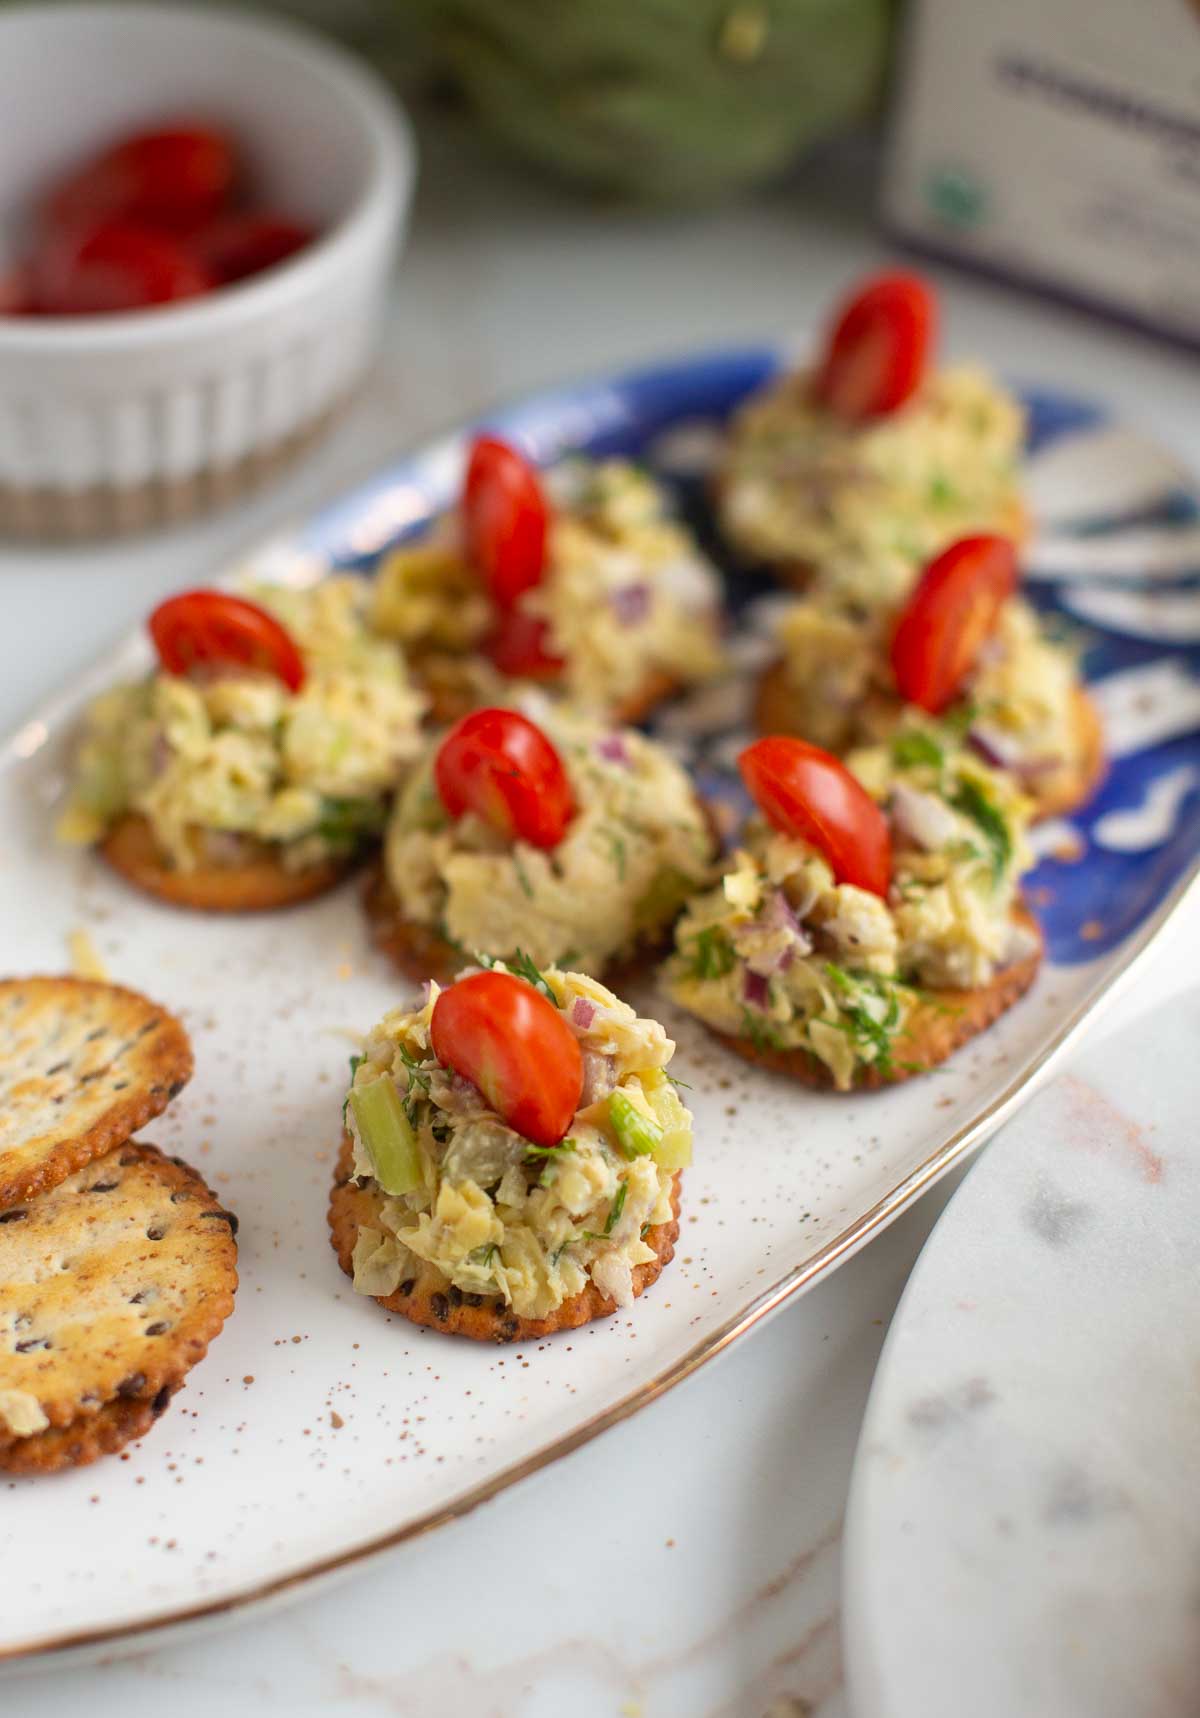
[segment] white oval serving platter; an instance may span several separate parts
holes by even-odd
[[[1190,767],[1198,718],[1194,664],[1175,640],[1133,644],[1114,633],[1094,636],[1117,765],[1094,811],[1050,840],[1071,863],[1048,857],[1033,878],[1053,957],[1026,1000],[943,1070],[878,1096],[816,1096],[743,1065],[645,991],[631,998],[667,1018],[697,1120],[697,1162],[686,1178],[676,1261],[633,1311],[556,1339],[505,1350],[456,1342],[410,1327],[355,1296],[329,1249],[324,1216],[352,1038],[402,997],[402,985],[368,945],[354,885],[289,915],[234,922],[178,914],[130,893],[93,857],[56,850],[50,833],[79,707],[89,694],[149,662],[137,639],[19,729],[0,754],[0,948],[7,973],[64,970],[70,932],[86,929],[113,979],[139,987],[183,1015],[195,1039],[197,1076],[149,1138],[196,1164],[241,1219],[241,1286],[233,1319],[154,1433],[122,1457],[49,1479],[5,1482],[0,1515],[0,1660],[112,1647],[190,1619],[235,1614],[459,1515],[653,1399],[854,1251],[1021,1104],[1101,998],[1168,921],[1193,873],[1200,813],[1193,778],[1138,821],[1160,777]],[[777,362],[767,348],[711,355],[543,395],[491,420],[544,458],[567,446],[639,453],[665,466]],[[335,565],[361,565],[447,502],[461,465],[461,435],[405,460],[286,539],[249,556],[239,571],[304,582]],[[1033,391],[1033,469],[1046,445],[1075,493],[1087,494],[1088,447],[1104,417],[1092,407]],[[726,711],[713,725],[686,708],[669,716],[672,732],[708,771],[732,754],[739,713]],[[1096,820],[1117,813],[1121,843],[1105,848]],[[1176,467],[1163,457],[1140,464],[1161,471],[1177,506]],[[1070,529],[1056,510],[1057,567]],[[735,606],[747,590],[731,575]]]

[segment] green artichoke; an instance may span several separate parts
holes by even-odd
[[[868,111],[879,93],[887,51],[892,0],[422,0],[433,29],[434,52],[492,131],[519,154],[607,193],[657,200],[694,201],[712,197],[782,169],[800,149]]]

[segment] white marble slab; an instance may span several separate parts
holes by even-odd
[[[1035,1099],[968,1176],[913,1271],[877,1373],[856,1464],[847,1532],[845,1598],[850,1684],[858,1710],[875,1718],[960,1718],[968,1690],[971,1717],[1188,1718],[1200,1708],[1200,1643],[1196,1614],[1200,1543],[1200,1137],[1197,1132],[1200,989],[1193,988],[1077,1059],[1075,1068]]]

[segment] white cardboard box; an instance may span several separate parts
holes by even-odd
[[[946,255],[1134,319],[1160,333],[1200,342],[1200,0],[911,0],[903,47],[883,190],[883,216],[896,233]]]

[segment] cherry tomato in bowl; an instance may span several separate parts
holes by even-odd
[[[1015,545],[1003,536],[981,534],[958,540],[929,563],[900,616],[891,638],[891,664],[899,693],[906,700],[936,715],[955,699],[979,657],[980,650],[994,631],[1003,607],[1016,590],[1019,578]]]
[[[314,229],[287,217],[265,213],[247,212],[227,215],[200,229],[190,239],[189,248],[217,285],[231,284],[275,266],[309,245],[317,237]]]
[[[894,412],[915,394],[927,370],[936,335],[937,307],[931,288],[920,276],[905,272],[884,273],[868,281],[840,307],[815,378],[816,396],[835,414],[853,423]]]
[[[493,1108],[511,1128],[535,1144],[548,1147],[558,1144],[569,1130],[583,1094],[583,1062],[579,1042],[559,1010],[529,984],[506,973],[487,971],[464,976],[438,995],[431,1017],[431,1044],[437,1059],[475,1084]]]
[[[435,786],[447,813],[455,819],[471,811],[504,837],[549,850],[561,841],[575,812],[569,780],[559,755],[545,733],[519,713],[496,707],[470,713],[451,728],[439,748],[434,761]]]
[[[768,736],[753,743],[740,754],[737,765],[750,795],[772,826],[811,845],[828,861],[836,882],[850,884],[886,898],[891,876],[891,839],[885,815],[849,770],[835,757],[808,742],[786,736]]]
[[[235,185],[237,162],[232,139],[207,125],[177,124],[126,136],[99,153],[53,191],[44,205],[44,218],[52,227],[67,228],[108,218],[128,220],[183,234],[212,218],[227,204]]]
[[[479,436],[473,444],[468,463],[462,499],[462,513],[469,559],[483,576],[495,601],[503,608],[510,607],[524,591],[540,583],[544,571],[549,510],[536,469],[513,447],[496,437]]]
[[[92,227],[48,237],[39,252],[32,267],[37,310],[52,315],[95,315],[142,309],[193,298],[211,290],[215,281],[173,236],[124,221],[112,221]]]
[[[264,608],[238,596],[210,589],[194,589],[165,600],[149,616],[148,629],[162,665],[170,673],[184,675],[198,666],[229,665],[271,673],[293,692],[304,685],[305,669],[299,650],[285,628]]]

